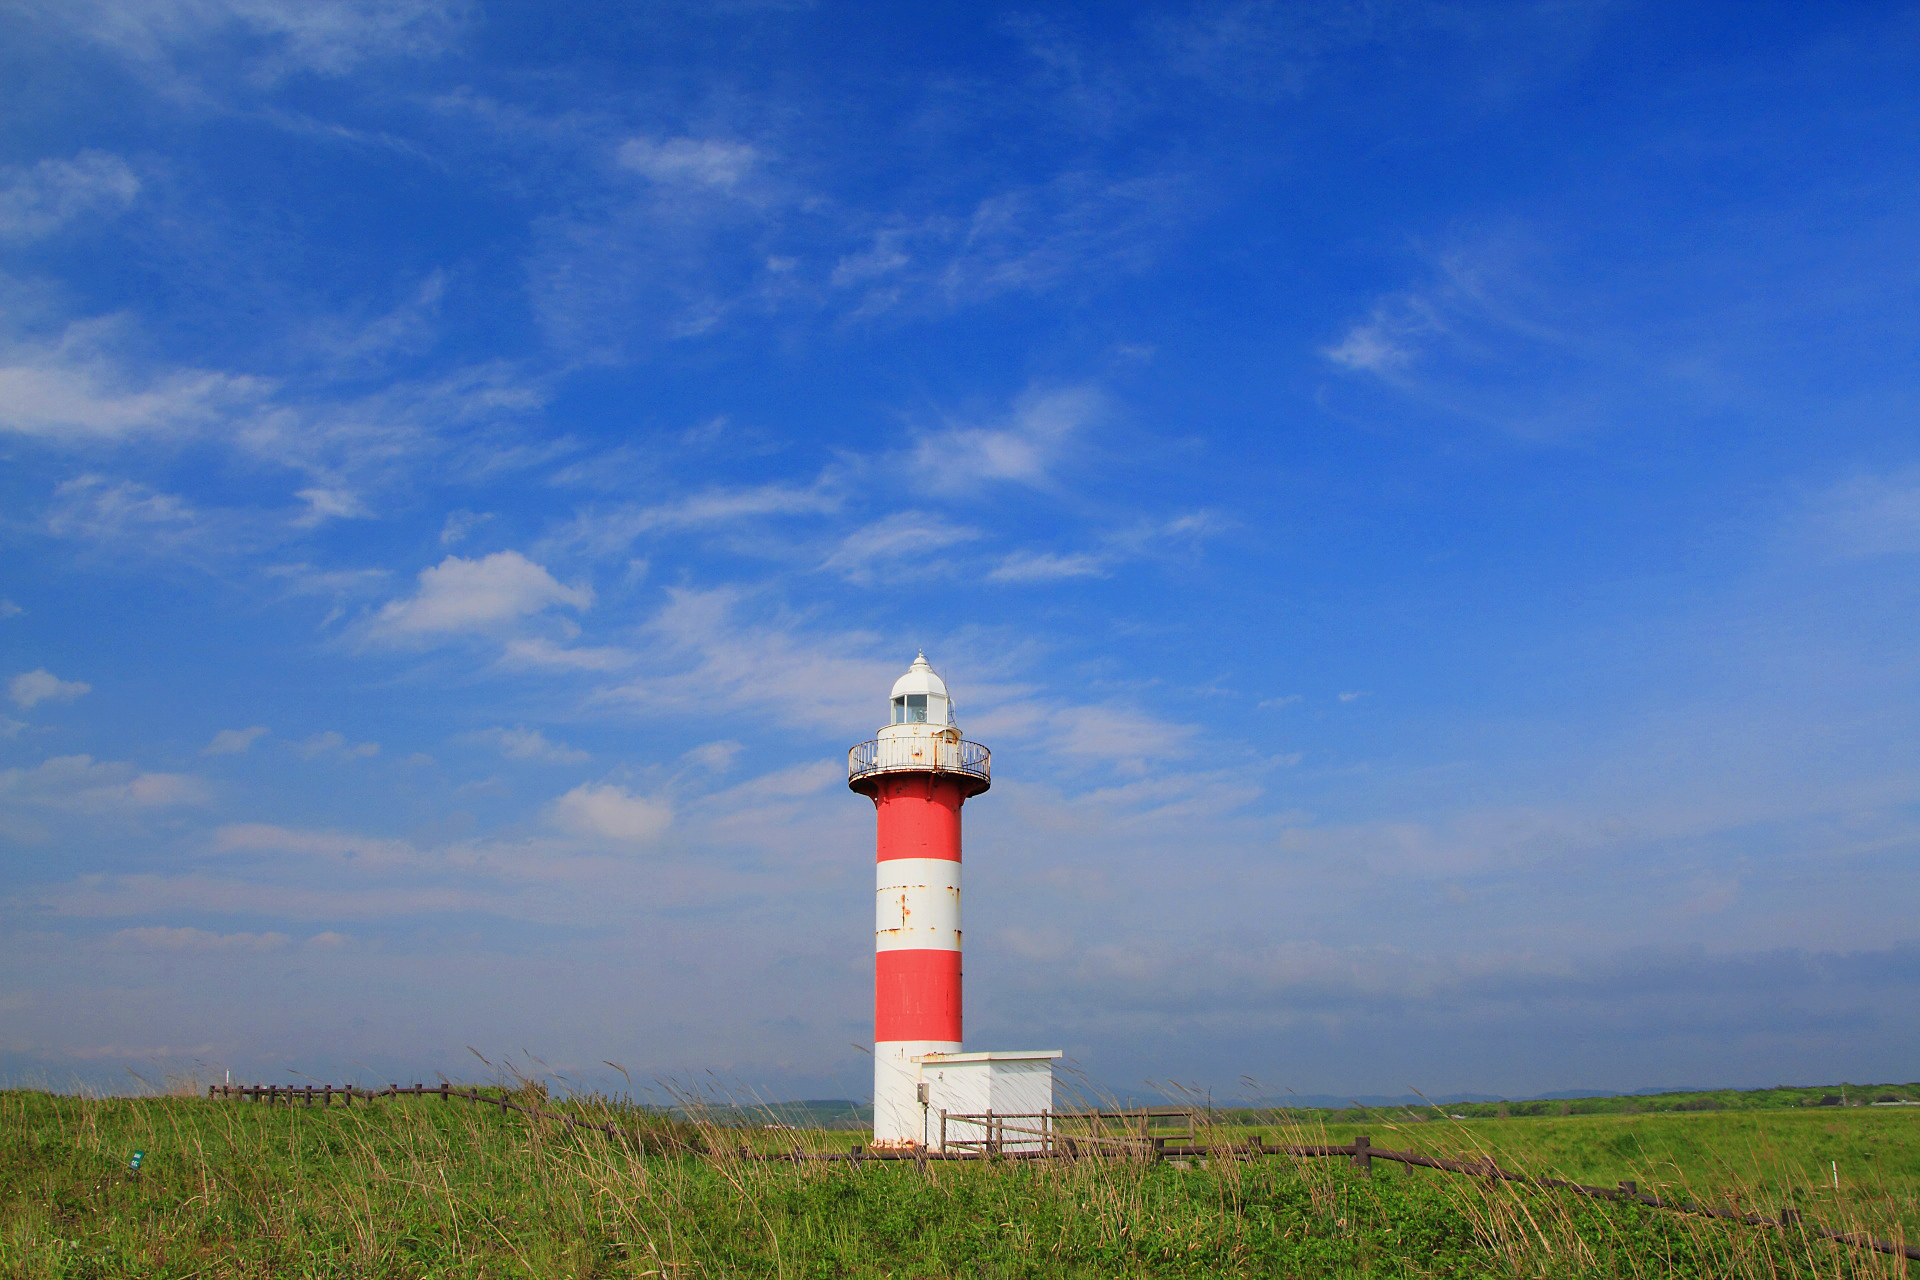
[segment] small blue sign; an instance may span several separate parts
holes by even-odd
[[[135,1173],[139,1172],[145,1153],[142,1149],[133,1153],[128,1167],[130,1172]]]

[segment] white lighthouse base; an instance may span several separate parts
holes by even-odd
[[[959,1042],[918,1041],[891,1041],[874,1044],[874,1115],[873,1146],[880,1149],[925,1146],[930,1138],[930,1111],[918,1095],[921,1079],[920,1058],[926,1055],[957,1053],[962,1047]]]

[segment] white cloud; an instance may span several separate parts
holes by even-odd
[[[883,695],[906,661],[878,662],[855,656],[873,650],[875,638],[860,633],[810,637],[791,624],[743,624],[734,616],[741,600],[737,592],[671,589],[668,604],[644,629],[657,644],[648,656],[652,664],[664,669],[601,692],[602,700],[712,715],[717,709],[750,710],[752,715],[839,732],[857,731],[884,710]]]
[[[0,619],[9,618],[22,614],[25,610],[10,599],[0,598]]]
[[[149,926],[120,930],[110,936],[109,942],[117,949],[200,952],[223,952],[227,951],[260,952],[283,949],[292,941],[288,935],[275,932],[222,934],[191,927]]]
[[[442,546],[451,546],[463,541],[476,527],[493,518],[493,513],[476,513],[469,510],[461,509],[449,513],[443,525],[439,539]]]
[[[469,6],[456,0],[139,0],[65,0],[39,7],[42,14],[152,70],[169,72],[178,79],[172,87],[183,96],[195,90],[173,66],[176,58],[207,44],[239,38],[252,54],[249,80],[271,79],[296,68],[338,75],[373,57],[428,56],[444,49],[460,30]]]
[[[987,575],[989,581],[1006,582],[1036,582],[1078,577],[1107,577],[1110,572],[1104,557],[1083,553],[1062,554],[1018,552],[1007,557]]]
[[[504,649],[502,661],[506,664],[560,670],[610,672],[633,666],[639,656],[621,648],[584,646],[574,647],[559,646],[543,638],[509,640]]]
[[[851,318],[867,319],[896,311],[919,312],[948,310],[1015,292],[1037,293],[1093,270],[1124,271],[1146,261],[1150,247],[1187,206],[1178,181],[1163,173],[1119,178],[1076,169],[1045,183],[1001,189],[974,201],[969,209],[890,218],[870,233],[867,247],[841,255],[829,280],[835,288],[858,291]]]
[[[9,684],[9,693],[15,704],[23,708],[30,708],[43,701],[65,702],[73,700],[91,691],[91,685],[84,682],[63,680],[41,667],[33,671],[16,675]]]
[[[1358,701],[1370,696],[1369,691],[1350,691],[1339,693],[1338,698],[1341,703],[1350,703]]]
[[[513,728],[494,727],[463,735],[460,741],[491,746],[510,759],[529,760],[551,763],[581,763],[591,758],[589,753],[549,739],[539,730],[518,726]]]
[[[758,163],[759,153],[751,146],[722,140],[681,137],[660,140],[638,136],[622,144],[616,154],[620,165],[644,175],[656,183],[691,185],[730,190],[739,184]]]
[[[832,514],[843,504],[823,480],[805,488],[780,483],[752,487],[710,489],[672,502],[643,507],[631,506],[581,512],[551,540],[559,546],[580,547],[593,556],[625,555],[635,539],[650,532],[717,525],[728,526],[753,517]]]
[[[96,474],[83,474],[57,486],[46,526],[55,535],[110,542],[132,537],[146,544],[178,545],[180,539],[196,533],[205,523],[199,512],[178,496],[155,491],[134,481],[114,481]]]
[[[636,844],[652,842],[665,833],[673,821],[673,809],[665,802],[634,795],[615,784],[583,784],[553,801],[551,817],[556,826],[579,835]]]
[[[926,484],[941,490],[968,489],[991,481],[1046,488],[1056,482],[1056,471],[1075,436],[1102,416],[1106,409],[1106,397],[1095,387],[1081,386],[1046,390],[1030,389],[1019,397],[1004,420],[991,426],[957,425],[921,435],[910,463]]]
[[[307,504],[307,510],[295,518],[294,525],[305,528],[315,527],[329,519],[367,519],[372,514],[357,495],[344,489],[312,487],[298,491],[295,496]]]
[[[260,379],[195,369],[171,370],[143,378],[105,355],[104,346],[120,321],[109,319],[72,324],[56,344],[15,349],[0,359],[0,429],[48,439],[76,442],[197,428],[262,400],[272,386]]]
[[[199,780],[186,775],[138,771],[133,765],[119,762],[97,762],[89,755],[76,755],[49,759],[33,769],[13,768],[0,772],[0,799],[71,812],[91,813],[106,809],[126,810],[200,804],[208,799],[207,787]]]
[[[344,735],[337,731],[325,731],[293,745],[293,749],[304,758],[311,760],[326,755],[347,759],[371,757],[381,751],[377,742],[350,743]]]
[[[452,555],[419,573],[419,589],[412,598],[388,603],[375,618],[375,631],[391,636],[492,630],[557,605],[583,610],[591,605],[594,593],[585,585],[569,587],[557,582],[544,567],[513,551],[503,551],[472,561]]]
[[[723,772],[731,768],[734,759],[742,749],[742,744],[732,740],[721,740],[703,744],[686,752],[684,758],[691,763],[715,772]]]
[[[842,573],[851,580],[858,582],[869,581],[880,563],[923,556],[927,553],[979,538],[979,530],[952,523],[937,515],[909,510],[888,516],[848,535],[820,567]]]
[[[1409,366],[1417,355],[1424,340],[1444,331],[1432,308],[1418,298],[1403,298],[1377,307],[1367,321],[1354,326],[1339,343],[1324,349],[1322,353],[1327,359],[1349,370],[1385,376]]]
[[[21,239],[46,235],[87,214],[116,212],[130,204],[141,190],[140,180],[121,157],[86,149],[70,159],[44,159],[31,166],[0,166],[0,237]]]
[[[263,725],[240,729],[225,729],[217,732],[207,746],[202,749],[201,755],[241,754],[248,751],[255,740],[269,732]]]
[[[1060,709],[1045,718],[1047,744],[1053,749],[1072,756],[1118,762],[1135,763],[1185,754],[1196,731],[1195,726],[1174,724],[1125,708],[1098,704]]]

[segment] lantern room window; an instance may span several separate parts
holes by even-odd
[[[928,694],[908,694],[892,699],[893,713],[893,723],[926,723],[928,719]]]

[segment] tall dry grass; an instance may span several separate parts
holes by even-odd
[[[542,1108],[620,1127],[623,1137],[428,1097],[324,1111],[178,1098],[92,1099],[0,1093],[0,1273],[10,1276],[862,1276],[1385,1275],[1813,1277],[1902,1275],[1905,1264],[1800,1236],[1610,1204],[1478,1178],[1380,1165],[1364,1180],[1339,1159],[1193,1159],[1182,1168],[1126,1153],[1076,1160],[965,1162],[793,1162],[762,1158],[777,1147],[846,1151],[849,1134],[738,1128],[689,1098],[677,1118],[603,1098],[544,1099]],[[1341,1140],[1311,1118],[1276,1114],[1260,1127],[1266,1144],[1330,1144]],[[1246,1125],[1218,1126],[1202,1113],[1194,1137],[1204,1146],[1247,1141]],[[137,1178],[124,1168],[133,1149],[149,1153]]]

